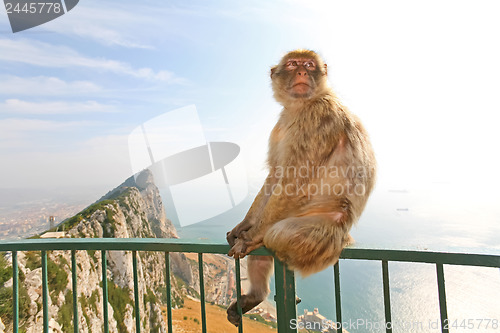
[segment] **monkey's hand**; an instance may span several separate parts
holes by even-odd
[[[235,227],[229,232],[227,232],[226,237],[226,239],[228,243],[231,247],[234,247],[235,243],[236,243],[237,239],[244,238],[244,234],[250,229],[252,225],[249,221],[245,220],[244,220]]]
[[[234,233],[234,229],[231,231],[226,233],[226,239],[230,247],[234,247],[235,243],[236,242],[238,238],[236,234]]]
[[[234,244],[227,255],[237,258],[242,258],[252,251],[262,246],[263,246],[263,239],[259,237],[260,238],[255,238],[251,240],[246,232],[241,232],[240,237],[236,239]]]

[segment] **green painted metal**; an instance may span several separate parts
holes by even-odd
[[[339,260],[334,266],[334,278],[335,294],[336,316],[336,323],[338,323],[337,332],[338,333],[342,333],[342,323],[341,296],[340,281],[340,277]]]
[[[390,295],[389,274],[388,263],[386,260],[382,260],[382,267],[383,283],[384,299],[385,319],[386,329],[386,333],[392,333],[392,325],[391,310]]]
[[[438,286],[439,302],[440,309],[441,325],[441,329],[442,333],[449,333],[448,326],[448,321],[447,308],[446,299],[445,286],[444,271],[443,264],[438,263],[436,266]]]
[[[75,250],[102,250],[102,259],[104,314],[104,331],[108,333],[108,300],[106,251],[160,251],[165,252],[168,314],[168,331],[172,333],[171,296],[170,280],[170,252],[188,252],[199,253],[200,272],[203,272],[202,253],[218,253],[225,254],[230,250],[229,245],[217,242],[205,241],[201,242],[177,239],[83,239],[33,239],[10,241],[4,241],[0,243],[0,251],[11,251],[13,256],[13,272],[15,277],[18,273],[17,260],[17,251],[41,251],[42,255],[43,320],[44,332],[48,332],[49,315],[48,310],[47,251],[58,250],[72,251],[73,299],[75,332],[78,332],[78,321],[76,279],[76,267]],[[384,301],[386,321],[391,322],[390,303],[389,272],[388,261],[432,263],[436,264],[440,307],[442,326],[442,332],[448,332],[444,324],[447,323],[446,297],[443,265],[447,264],[492,267],[500,267],[500,254],[449,253],[441,252],[402,250],[373,249],[356,247],[348,247],[342,252],[341,259],[382,260],[384,291]],[[296,318],[295,293],[295,285],[293,272],[287,270],[281,262],[275,259],[276,285],[277,292],[276,296],[278,317],[278,333],[294,332],[290,326],[290,320]],[[342,322],[340,280],[339,263],[334,266],[335,287],[336,315],[337,322]],[[14,302],[14,332],[19,331],[15,328],[16,315],[18,320],[19,312],[15,308],[19,308],[18,281],[14,278],[13,283]],[[239,259],[235,260],[237,281],[237,297],[239,305],[241,295]],[[273,255],[270,251],[263,247],[250,253],[256,255]],[[206,324],[203,298],[202,314],[203,332],[206,332]],[[203,274],[200,274],[200,286],[203,286]],[[204,290],[200,289],[201,294],[204,299]],[[242,324],[237,331],[242,332]],[[337,332],[342,332],[340,326]]]
[[[229,245],[220,242],[177,239],[149,238],[126,239],[124,238],[63,238],[59,239],[31,239],[7,241],[0,242],[0,251],[30,251],[53,250],[81,250],[134,251],[156,251],[204,253],[210,253],[227,254],[230,249]],[[264,248],[260,248],[251,252],[251,254],[258,255],[273,255],[270,251]]]
[[[206,333],[206,317],[205,302],[204,281],[203,257],[203,253],[198,253],[199,274],[200,290],[200,297],[201,313],[202,329],[202,333]]]
[[[17,251],[13,251],[12,254],[13,277],[13,332],[17,333],[19,329],[19,288],[18,281],[19,283],[18,262],[18,258]]]
[[[109,333],[109,328],[108,307],[108,296],[107,275],[107,262],[106,251],[102,250],[102,278],[103,300],[103,309],[104,331],[105,333]]]
[[[42,275],[42,286],[43,308],[43,332],[45,333],[49,333],[49,325],[48,302],[48,284],[47,261],[47,254],[46,250],[41,252]]]
[[[136,251],[132,251],[133,268],[134,290],[135,311],[136,331],[138,333],[140,333],[140,314],[139,297],[138,284],[137,263],[137,253]]]
[[[59,250],[104,250],[113,251],[117,250],[126,251],[157,251],[180,252],[209,253],[218,253],[223,254],[228,253],[230,246],[221,242],[175,239],[144,238],[136,239],[110,238],[62,238],[60,239],[31,239],[7,241],[0,242],[0,251],[26,251]],[[491,267],[500,267],[500,254],[489,254],[455,253],[424,251],[402,250],[389,250],[351,247],[343,249],[341,259],[385,260],[390,261],[434,263]],[[261,248],[250,252],[254,255],[272,255],[271,251]]]
[[[458,265],[471,266],[500,267],[500,254],[484,254],[462,253],[439,252],[427,251],[401,250],[387,250],[349,247],[344,249],[341,255],[342,259],[384,260],[390,261],[409,262],[449,264]]]
[[[171,290],[170,269],[170,256],[169,252],[165,252],[165,256],[166,276],[165,280],[166,282],[167,306],[167,316],[168,314],[167,325],[168,333],[172,333],[173,332],[172,325],[171,296]]]
[[[241,305],[241,284],[240,259],[236,257],[235,262],[235,267],[236,281],[237,301],[237,309],[238,313],[240,316],[240,321],[238,327],[238,332],[241,333],[243,332],[243,317]]]
[[[292,325],[291,320],[297,318],[296,311],[296,304],[295,283],[294,272],[289,270],[284,263],[274,259],[275,265],[276,298],[275,296],[278,324],[278,333],[284,333],[297,332],[296,325]]]
[[[72,282],[73,304],[73,319],[74,333],[78,333],[79,331],[78,310],[78,303],[77,282],[76,257],[76,250],[72,250],[71,252],[72,272]]]

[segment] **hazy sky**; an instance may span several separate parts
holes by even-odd
[[[195,104],[207,139],[235,142],[241,145],[251,182],[262,179],[268,134],[281,108],[273,99],[269,81],[269,70],[287,50],[301,47],[317,50],[328,62],[330,82],[348,107],[362,119],[372,138],[380,168],[378,188],[398,188],[436,182],[456,183],[472,201],[500,199],[496,189],[500,183],[498,172],[500,132],[497,122],[500,109],[500,26],[498,1],[327,1],[323,2],[285,1],[220,1],[209,4],[204,1],[174,1],[82,0],[73,10],[57,19],[29,30],[12,34],[5,10],[0,11],[0,187],[45,187],[90,185],[114,187],[132,174],[126,140],[133,129],[151,118],[187,105]]]

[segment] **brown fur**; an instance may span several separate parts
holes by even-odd
[[[228,254],[236,258],[243,257],[253,250],[264,245],[292,269],[296,269],[303,275],[309,275],[336,263],[343,248],[352,242],[349,232],[353,224],[359,219],[374,185],[376,164],[374,154],[366,132],[357,117],[350,113],[327,84],[327,67],[315,52],[307,50],[296,50],[285,55],[278,65],[270,69],[275,99],[284,106],[279,119],[270,136],[268,157],[269,175],[244,220],[228,233],[227,239],[232,248]],[[252,290],[267,290],[268,280],[263,278],[269,274],[269,268],[263,269],[262,280],[252,280]],[[247,297],[252,299],[252,304],[266,297],[251,292]],[[235,305],[228,310],[228,319],[235,324]],[[302,64],[308,60],[313,60],[316,65],[311,71]],[[297,59],[296,66],[287,66],[293,59]],[[295,86],[308,80],[299,91]],[[261,269],[250,261],[249,266],[254,265],[253,269]]]

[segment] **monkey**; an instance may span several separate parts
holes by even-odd
[[[287,53],[276,66],[271,68],[271,82],[275,100],[283,106],[280,116],[270,135],[267,162],[269,174],[244,219],[225,236],[231,248],[228,255],[240,259],[263,245],[290,269],[299,271],[302,276],[308,276],[336,263],[344,247],[354,242],[349,233],[352,226],[360,217],[375,184],[376,160],[368,135],[359,119],[342,104],[327,82],[327,65],[315,51],[300,49]],[[241,296],[241,305],[243,314],[261,303],[269,294],[269,282],[273,266],[273,256],[248,256],[248,273],[251,284],[249,293]],[[240,320],[235,301],[227,310],[228,320],[237,327]]]

